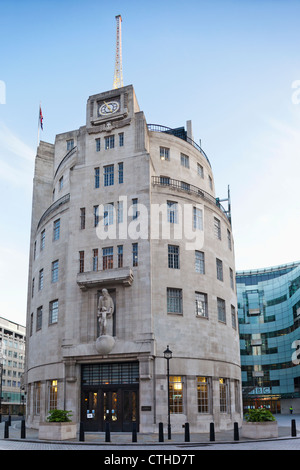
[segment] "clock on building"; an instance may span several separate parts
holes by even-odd
[[[119,111],[120,107],[119,99],[113,99],[115,100],[102,101],[99,103],[98,104],[98,116],[108,116],[115,113]]]

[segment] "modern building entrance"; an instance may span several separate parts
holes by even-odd
[[[132,431],[132,424],[136,423],[138,431],[139,424],[138,401],[139,403],[138,363],[114,363],[110,364],[96,364],[82,365],[81,409],[81,419],[84,424],[85,431],[105,431],[106,422],[110,424],[110,430],[115,432]]]

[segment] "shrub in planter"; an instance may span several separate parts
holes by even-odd
[[[246,422],[242,425],[242,433],[243,437],[253,438],[258,439],[278,437],[278,424],[275,418],[271,412],[266,409],[263,408],[250,410],[245,415]]]
[[[76,423],[72,422],[70,418],[72,415],[70,411],[63,410],[59,410],[55,409],[50,411],[46,422],[40,423],[39,428],[39,439],[52,440],[64,440],[73,439],[76,437],[76,433],[77,427]]]
[[[276,421],[276,420],[272,413],[268,410],[264,408],[260,408],[258,409],[251,409],[246,415],[245,413],[245,418],[247,422],[261,422],[272,421]]]
[[[72,412],[70,411],[55,409],[50,411],[49,412],[49,416],[47,417],[47,421],[50,422],[71,422],[71,420]]]

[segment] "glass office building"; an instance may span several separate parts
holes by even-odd
[[[243,400],[244,412],[249,408],[264,406],[268,408],[274,413],[288,414],[291,406],[294,412],[300,412],[300,261],[289,264],[270,268],[237,272],[236,279],[237,285],[238,311],[242,373]]]

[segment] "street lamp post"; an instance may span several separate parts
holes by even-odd
[[[171,352],[168,345],[167,348],[164,352],[164,357],[167,361],[167,382],[168,386],[167,389],[168,407],[168,439],[171,439],[171,433],[170,414],[170,402],[169,383],[169,361],[172,357],[172,350]]]

